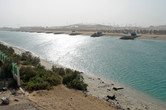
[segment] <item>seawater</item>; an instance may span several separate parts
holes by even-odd
[[[33,52],[39,56],[55,63],[56,64],[60,65],[81,71],[89,74],[98,75],[106,78],[120,83],[125,84],[139,91],[147,94],[155,99],[161,100],[162,102],[166,102],[166,41],[142,40],[121,40],[118,38],[102,37],[94,38],[87,36],[80,36],[82,35],[75,36],[71,36],[63,34],[58,35],[50,34],[38,33],[18,32],[14,32],[0,31],[0,40],[15,46],[17,46]]]

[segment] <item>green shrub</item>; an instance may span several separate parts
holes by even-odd
[[[74,72],[73,71],[73,70],[69,68],[66,68],[66,74]]]
[[[36,57],[32,56],[32,54],[31,53],[27,51],[27,52],[22,53],[21,57],[21,61],[23,61],[23,65],[31,65],[36,66],[40,64],[40,60],[39,57]]]
[[[35,77],[31,79],[27,84],[25,88],[26,90],[31,91],[38,90],[51,89],[52,86],[49,84],[49,82],[43,80],[43,79],[39,77]]]
[[[55,65],[53,66],[52,67],[52,71],[59,74],[60,76],[64,76],[65,74],[65,69],[60,67],[56,67]]]
[[[31,91],[37,90],[50,89],[54,86],[55,86],[61,83],[61,78],[55,73],[51,71],[47,70],[43,69],[45,68],[29,67],[22,67],[20,71],[21,79],[21,84],[26,90]]]
[[[37,72],[31,67],[21,67],[20,72],[20,77],[22,81],[23,79],[23,82],[28,82],[30,79],[31,78],[35,77],[37,74]]]
[[[49,82],[51,86],[55,86],[61,84],[61,79],[62,81],[61,77],[54,73],[50,71],[50,72],[47,73],[47,77],[45,74],[45,77],[43,79],[48,82]]]
[[[13,54],[14,53],[14,49],[10,47],[8,47],[2,44],[0,44],[0,49],[5,55],[9,56]]]
[[[69,73],[63,76],[63,84],[66,84],[77,78],[77,74],[73,72],[71,73]]]
[[[21,60],[21,56],[17,54],[12,54],[12,55],[8,57],[14,62],[18,64],[19,64],[20,60]]]
[[[76,89],[86,91],[87,89],[87,83],[86,85],[83,81],[83,77],[79,74],[81,73],[77,71],[71,71],[71,69],[68,69],[68,72],[70,73],[66,73],[63,77],[63,84],[67,85],[67,87]]]
[[[86,91],[87,89],[87,84],[84,83],[84,82],[77,79],[72,80],[71,82],[67,83],[67,87],[72,88],[79,90],[81,90]]]
[[[45,71],[45,67],[40,64],[35,67],[39,69],[44,69]]]
[[[24,61],[25,59],[25,61],[32,58],[32,54],[29,52],[27,51],[23,53],[22,52],[21,59],[22,60]]]

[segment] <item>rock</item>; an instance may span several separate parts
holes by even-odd
[[[7,97],[2,97],[1,100],[2,100],[2,104],[7,105],[9,104],[9,98]]]
[[[14,91],[10,94],[12,95],[16,95],[16,91]]]
[[[109,102],[109,99],[106,99],[107,102]]]
[[[148,109],[148,106],[145,106],[145,109]]]
[[[117,91],[121,89],[125,89],[123,88],[119,88],[113,87],[113,90]]]
[[[99,80],[100,80],[100,78],[96,78]]]
[[[18,102],[20,100],[17,99],[15,99],[13,100]]]
[[[107,98],[113,100],[117,99],[116,98],[115,95],[111,96],[107,95]]]
[[[111,89],[107,89],[107,91],[111,91]]]
[[[3,87],[2,89],[3,91],[7,91],[7,87]]]

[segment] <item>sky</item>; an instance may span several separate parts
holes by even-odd
[[[100,24],[125,26],[129,26],[130,25],[135,26],[139,26],[162,25],[166,25],[166,0],[0,0],[0,27],[9,27],[32,26],[61,26],[80,23],[87,24]]]

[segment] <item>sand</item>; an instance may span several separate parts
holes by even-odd
[[[157,35],[151,34],[153,35],[149,34],[142,34],[144,35],[140,35],[142,36],[137,38],[137,39],[141,39],[150,40],[159,40],[166,41],[166,35]]]
[[[30,101],[31,100],[39,105],[45,109],[50,110],[114,110],[116,109],[112,107],[112,105],[97,98],[90,95],[87,95],[85,94],[81,91],[66,88],[64,85],[60,85],[53,88],[53,89],[48,91],[46,90],[42,90],[36,91],[30,94],[29,99],[30,97]]]

